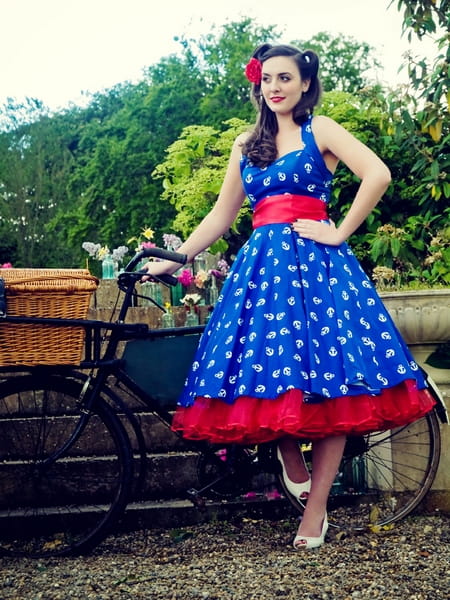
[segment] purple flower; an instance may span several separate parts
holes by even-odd
[[[182,241],[179,237],[174,234],[170,234],[164,233],[162,237],[165,248],[168,249],[175,251],[182,245]]]

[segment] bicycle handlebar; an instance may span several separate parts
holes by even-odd
[[[150,248],[145,248],[136,254],[125,267],[125,272],[133,271],[135,268],[143,258],[150,258],[152,257],[179,263],[183,265],[187,262],[187,255],[172,251],[171,251],[156,247],[152,247]],[[178,283],[177,278],[169,274],[163,274],[153,277],[152,278],[163,283],[174,286]],[[145,275],[147,271],[141,270],[137,274]]]
[[[125,271],[133,271],[137,264],[144,258],[149,258],[153,257],[171,261],[179,263],[183,265],[187,262],[187,255],[171,251],[156,247],[149,248],[144,248],[133,257],[130,261],[125,268]]]

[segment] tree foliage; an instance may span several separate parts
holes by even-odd
[[[370,84],[374,74],[373,69],[381,68],[381,65],[374,55],[374,48],[367,43],[358,41],[352,37],[342,35],[337,37],[325,32],[320,32],[308,40],[303,40],[294,44],[305,49],[311,49],[318,54],[320,61],[320,78],[324,91],[343,91],[351,93],[357,92]]]
[[[405,166],[409,164],[409,172],[403,171],[408,195],[419,206],[419,210],[440,214],[447,207],[450,196],[450,183],[448,176],[450,169],[450,6],[449,0],[398,0],[397,5],[399,10],[403,9],[403,30],[410,40],[414,34],[420,39],[433,34],[435,39],[436,56],[409,56],[407,64],[410,86],[402,90],[397,90],[388,96],[386,106],[389,117],[383,128],[387,135],[391,136],[402,155]]]
[[[180,137],[168,148],[166,158],[154,171],[154,176],[163,180],[164,191],[162,196],[176,208],[176,216],[173,222],[174,229],[186,237],[210,210],[217,199],[227,166],[231,147],[236,136],[249,128],[249,123],[235,118],[224,122],[219,130],[210,126],[192,126],[184,128]],[[233,249],[237,246],[242,234],[239,229],[243,219],[248,216],[248,209],[244,207],[240,212],[233,229],[225,237]],[[244,233],[248,224],[244,223]],[[221,247],[224,251],[226,246]]]
[[[0,110],[0,263],[12,261],[15,266],[82,266],[87,258],[80,245],[86,240],[114,247],[123,244],[147,225],[157,232],[155,241],[160,244],[163,231],[187,235],[215,202],[234,136],[254,121],[255,112],[249,101],[249,85],[243,74],[244,65],[255,47],[266,41],[276,42],[281,36],[275,28],[262,28],[246,17],[198,39],[180,38],[180,53],[164,57],[146,69],[140,82],[120,84],[104,92],[93,95],[87,108],[73,107],[52,115],[39,101],[31,100],[21,104],[10,102]],[[423,214],[443,219],[448,193],[444,174],[448,126],[443,123],[440,139],[434,142],[422,111],[425,103],[410,90],[389,94],[370,84],[368,65],[376,64],[371,48],[350,38],[323,33],[301,43],[303,47],[314,47],[322,57],[322,76],[327,92],[321,110],[340,121],[388,161],[396,181],[387,194],[387,201],[372,215],[356,240],[363,247],[363,235],[374,232],[382,219],[397,223]],[[353,197],[358,181],[344,169],[338,172],[333,208],[338,219]],[[248,233],[248,221],[245,209],[227,239],[231,253]]]
[[[46,239],[46,226],[58,210],[63,210],[66,205],[66,184],[73,162],[71,154],[67,147],[67,141],[70,137],[69,123],[65,122],[63,127],[59,118],[51,118],[46,107],[36,100],[30,99],[19,105],[11,101],[6,105],[2,114],[7,133],[0,135],[0,227],[1,239],[0,248],[4,261],[27,265],[34,265],[38,254],[41,264],[46,264],[54,251],[53,244]]]
[[[205,71],[208,73],[209,88],[208,93],[202,99],[200,105],[202,123],[218,126],[229,119],[236,118],[253,121],[254,117],[254,110],[249,101],[250,97],[250,88],[244,74],[245,65],[257,46],[264,42],[275,43],[280,34],[275,27],[265,27],[255,28],[253,20],[245,17],[242,21],[225,25],[219,36],[214,31],[198,40],[190,40],[191,51],[201,56]]]

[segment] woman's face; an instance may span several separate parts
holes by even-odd
[[[286,56],[277,56],[267,59],[262,65],[262,72],[261,91],[264,99],[267,105],[274,113],[281,114],[286,114],[291,113],[303,94],[309,87],[309,80],[302,80],[296,61],[292,57]]]

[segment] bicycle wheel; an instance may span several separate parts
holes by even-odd
[[[433,411],[424,417],[408,425],[391,430],[348,438],[341,467],[330,496],[330,524],[343,528],[362,529],[385,526],[406,516],[417,507],[433,483],[439,463],[440,453],[440,432],[437,414]]]
[[[74,379],[35,374],[15,377],[0,384],[0,553],[9,555],[44,556],[78,554],[90,550],[106,536],[112,524],[118,519],[125,509],[132,478],[132,456],[129,441],[120,421],[106,402],[100,399],[89,415],[82,416],[79,401],[82,384]],[[58,451],[71,439],[82,418],[87,421],[77,438],[71,441],[60,456]]]
[[[356,530],[364,530],[385,526],[404,517],[413,511],[419,504],[432,485],[438,467],[440,455],[440,436],[439,421],[434,410],[426,416],[408,425],[385,431],[376,432],[363,436],[349,436],[347,441],[339,471],[331,490],[328,507],[330,525],[341,529]],[[310,446],[303,444],[307,462],[310,460]],[[303,509],[287,494],[286,494],[298,511]]]

